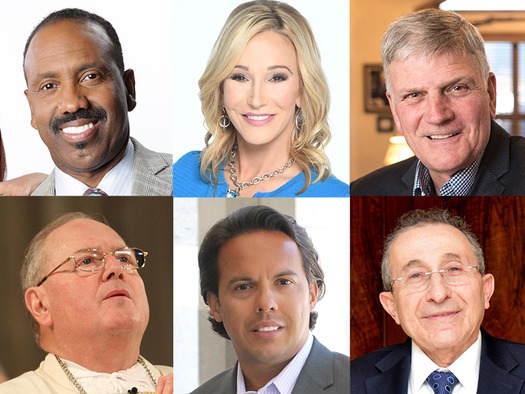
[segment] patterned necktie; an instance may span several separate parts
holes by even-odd
[[[107,196],[107,194],[103,191],[101,189],[95,188],[88,188],[84,193],[83,195],[86,196]]]
[[[442,372],[436,370],[429,375],[426,380],[430,384],[435,394],[449,394],[453,392],[454,387],[458,382],[458,380],[452,372]]]

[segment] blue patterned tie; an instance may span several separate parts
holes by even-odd
[[[430,384],[435,394],[449,394],[453,392],[454,387],[458,382],[458,380],[452,372],[441,372],[436,370],[429,375],[426,380]]]

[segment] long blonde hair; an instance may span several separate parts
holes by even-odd
[[[305,174],[305,183],[299,193],[304,192],[311,183],[310,166],[319,174],[314,182],[325,180],[331,173],[330,162],[323,149],[332,137],[327,119],[330,102],[330,96],[327,82],[322,69],[319,51],[309,23],[296,9],[285,3],[268,0],[257,0],[241,4],[235,8],[228,18],[214,46],[204,73],[199,81],[201,105],[207,131],[205,138],[206,146],[200,156],[200,171],[202,177],[212,183],[217,184],[219,167],[227,158],[235,143],[236,131],[232,123],[224,129],[218,124],[223,112],[223,82],[228,77],[251,38],[262,32],[270,30],[281,34],[289,40],[295,48],[301,84],[302,104],[301,112],[304,119],[292,134],[290,154]]]

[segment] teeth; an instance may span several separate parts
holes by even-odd
[[[261,121],[269,118],[269,115],[247,115],[248,119],[257,121]]]
[[[256,331],[261,332],[269,332],[278,330],[280,328],[277,326],[270,326],[268,327],[264,327],[256,330]]]
[[[62,131],[66,134],[79,134],[93,127],[94,125],[93,123],[89,123],[87,124],[82,126],[76,127],[71,127],[63,128]]]
[[[445,135],[441,135],[429,136],[430,139],[435,140],[440,140],[449,138],[454,135],[456,135],[453,133],[451,134]]]

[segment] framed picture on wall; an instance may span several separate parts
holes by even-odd
[[[371,113],[391,113],[386,95],[386,87],[383,70],[381,64],[368,64],[364,66],[364,95],[365,111]]]

